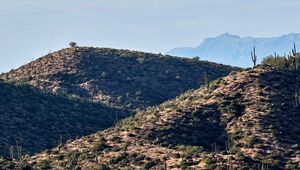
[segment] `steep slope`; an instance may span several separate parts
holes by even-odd
[[[166,53],[168,54],[178,56],[191,57],[198,56],[202,59],[216,62],[226,64],[242,67],[248,67],[253,65],[250,58],[250,53],[253,47],[255,46],[257,50],[258,57],[258,61],[269,55],[273,55],[275,52],[280,55],[289,54],[294,42],[299,48],[300,44],[300,34],[293,33],[276,37],[265,38],[247,37],[242,37],[226,33],[219,36],[212,38],[208,38],[204,40],[201,44],[196,47],[190,47],[176,48]]]
[[[64,97],[54,95],[37,90],[25,85],[17,85],[5,83],[0,81],[0,143],[0,155],[7,156],[9,155],[9,148],[13,145],[15,154],[17,144],[22,147],[22,154],[32,154],[58,145],[58,143],[65,142],[69,139],[74,139],[77,137],[94,133],[102,129],[110,127],[115,123],[117,114],[119,119],[126,117],[130,114],[128,111],[108,107],[100,104]]]
[[[226,77],[212,82],[209,89],[204,87],[186,93],[161,105],[149,109],[123,121],[115,127],[68,143],[64,145],[23,160],[18,166],[32,166],[39,169],[64,169],[68,168],[97,169],[114,169],[131,168],[136,169],[140,168],[181,169],[197,168],[204,169],[251,169],[300,169],[300,163],[300,109],[295,104],[295,91],[300,84],[295,78],[298,73],[286,70],[278,70],[268,67],[258,67],[256,68],[235,72]],[[2,161],[3,166],[14,166],[8,162]]]
[[[190,89],[198,88],[203,82],[203,73],[207,72],[212,80],[227,75],[230,71],[238,69],[228,66],[220,65],[214,63],[168,56],[124,50],[120,50],[104,48],[97,48],[77,47],[64,49],[50,54],[10,72],[6,74],[2,74],[0,78],[6,81],[15,82],[25,82],[42,89],[60,94],[75,95],[80,97],[99,101],[110,106],[131,109],[140,109],[159,104],[169,99],[173,98]]]

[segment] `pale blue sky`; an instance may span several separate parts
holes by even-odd
[[[211,37],[227,32],[243,36],[268,37],[280,35],[293,32],[299,32],[300,24],[300,17],[299,12],[300,4],[300,0],[146,0],[27,0],[0,0],[0,73],[15,68],[51,51],[54,51],[67,46],[70,41],[76,41],[79,45],[86,46],[95,46],[130,49],[151,52],[165,52],[173,48],[181,46],[195,46],[201,43],[204,38]]]

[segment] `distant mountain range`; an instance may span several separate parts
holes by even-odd
[[[265,57],[274,54],[275,52],[280,55],[288,54],[291,50],[294,42],[296,46],[300,47],[300,34],[296,33],[293,33],[276,37],[266,38],[242,37],[226,33],[213,38],[208,38],[203,41],[199,46],[195,47],[184,47],[176,48],[166,53],[172,55],[186,57],[192,57],[199,56],[203,60],[207,60],[236,66],[245,67],[251,66],[252,64],[250,57],[250,52],[255,45],[259,61]]]

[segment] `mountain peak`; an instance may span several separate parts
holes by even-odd
[[[248,67],[252,65],[252,63],[249,57],[251,50],[254,46],[256,47],[259,61],[265,57],[276,53],[280,55],[288,54],[293,47],[294,42],[298,48],[300,45],[300,34],[294,33],[284,35],[280,36],[272,37],[264,38],[266,37],[253,37],[249,36],[245,37],[242,37],[228,33],[225,33],[218,36],[210,38],[205,39],[201,44],[195,47],[177,48],[167,52],[167,54],[176,56],[189,57],[198,56],[205,60],[213,61],[215,62],[242,67]]]
[[[224,33],[216,37],[217,38],[240,38],[240,36],[231,34],[226,32],[227,33]]]

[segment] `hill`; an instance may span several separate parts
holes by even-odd
[[[117,120],[115,119],[121,119],[130,115],[128,111],[120,109],[112,108],[100,104],[73,98],[64,97],[40,91],[29,86],[20,84],[19,85],[6,83],[0,81],[0,133],[0,155],[5,156],[9,156],[9,150],[12,145],[16,152],[16,145],[22,146],[22,154],[31,154],[56,146],[60,143],[65,142],[69,139],[74,139],[78,137],[94,133],[101,129],[104,129],[112,126]]]
[[[250,53],[253,47],[255,46],[257,50],[258,58],[259,62],[265,57],[276,53],[280,55],[289,54],[291,51],[294,42],[299,48],[300,44],[300,34],[293,33],[276,37],[264,38],[246,37],[242,37],[226,33],[219,36],[212,38],[208,38],[204,40],[201,44],[196,47],[189,47],[177,48],[169,51],[167,54],[176,56],[191,57],[198,56],[202,59],[216,62],[226,64],[242,67],[248,67],[253,65],[250,58]]]
[[[140,113],[123,121],[114,127],[80,139],[69,142],[62,146],[43,152],[32,157],[25,157],[18,166],[30,166],[39,169],[63,169],[67,168],[74,169],[117,169],[128,168],[137,169],[142,168],[149,169],[189,169],[193,168],[204,169],[300,169],[300,123],[299,97],[295,99],[295,92],[299,87],[299,82],[296,78],[299,73],[285,69],[278,69],[268,66],[259,66],[255,68],[234,72],[228,76],[212,82],[209,87],[202,87],[196,90],[192,90],[174,99]],[[2,160],[2,166],[14,166],[13,164]]]
[[[187,59],[124,50],[78,47],[65,49],[52,53],[8,73],[0,75],[0,97],[0,125],[1,129],[0,136],[0,155],[8,157],[10,146],[17,146],[16,141],[21,145],[25,154],[32,154],[57,145],[58,141],[63,142],[76,137],[91,134],[103,129],[110,127],[120,120],[133,114],[133,109],[143,109],[148,106],[159,104],[168,99],[174,97],[187,90],[200,86],[203,82],[202,76],[204,72],[208,73],[211,79],[226,75],[229,71],[238,69],[209,62]]]
[[[102,48],[77,47],[64,49],[47,55],[8,73],[0,75],[0,79],[11,82],[20,82],[29,84],[39,88],[56,94],[71,95],[100,102],[113,107],[125,108],[131,110],[140,109],[159,104],[169,99],[173,98],[190,89],[198,88],[203,82],[203,76],[204,72],[208,73],[211,80],[227,75],[230,71],[238,69],[232,67],[209,62],[195,60],[169,56],[125,50]]]

